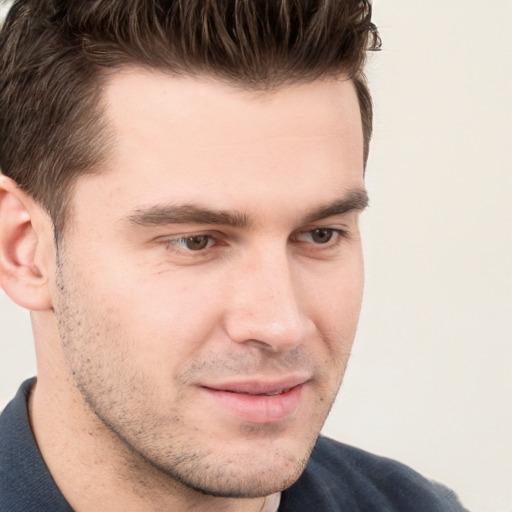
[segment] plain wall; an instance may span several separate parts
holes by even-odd
[[[383,50],[372,56],[368,73],[375,100],[375,134],[366,178],[372,204],[363,217],[366,264],[366,288],[360,327],[342,390],[324,430],[329,436],[403,461],[428,476],[453,487],[469,510],[481,512],[512,512],[512,350],[511,345],[512,307],[512,161],[510,148],[512,136],[512,0],[374,0],[374,17],[384,40]],[[14,393],[22,379],[36,372],[28,314],[16,306],[0,291],[0,409]]]

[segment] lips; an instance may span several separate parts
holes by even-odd
[[[274,423],[282,421],[294,416],[300,405],[304,389],[307,385],[309,379],[305,376],[292,376],[272,381],[256,380],[208,385],[202,387],[204,394],[211,400],[225,413],[238,420],[246,423],[259,424]]]
[[[272,391],[264,393],[255,393],[247,392],[233,391],[220,389],[214,391],[222,391],[234,393],[246,394],[252,396],[273,396],[281,394],[288,392],[291,388],[285,388],[287,389],[282,389],[274,391]]]
[[[251,379],[204,385],[204,387],[214,390],[254,395],[273,394],[277,394],[303,384],[309,380],[309,375],[292,375],[275,379]]]
[[[272,392],[257,394],[256,395],[270,396],[274,396],[280,394],[282,394],[289,391],[290,388],[286,388],[288,389],[284,389]],[[253,395],[255,395],[251,393],[249,393],[247,394]]]

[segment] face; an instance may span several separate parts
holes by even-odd
[[[219,496],[250,497],[267,495],[289,486],[301,473],[341,383],[356,328],[362,293],[362,259],[357,217],[365,204],[362,162],[362,130],[355,89],[350,81],[325,81],[287,87],[273,93],[258,94],[233,89],[217,82],[175,78],[130,68],[112,77],[105,94],[106,114],[115,137],[112,155],[101,174],[81,177],[75,186],[70,225],[59,245],[55,310],[65,358],[75,387],[89,406],[91,421],[99,419],[134,457],[186,487]]]

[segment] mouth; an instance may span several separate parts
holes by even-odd
[[[299,409],[303,399],[304,389],[308,386],[309,377],[294,376],[276,381],[258,381],[254,380],[242,382],[237,382],[203,386],[202,390],[217,406],[216,410],[220,407],[222,411],[239,421],[254,424],[264,424],[280,422],[294,417]]]
[[[291,375],[273,379],[269,378],[254,378],[243,380],[229,381],[212,384],[205,384],[204,387],[215,391],[222,391],[241,394],[256,395],[266,395],[270,396],[284,393],[295,387],[302,385],[310,380],[310,375],[304,374],[302,375]]]
[[[264,393],[260,394],[256,394],[256,396],[273,396],[281,394],[288,392],[291,388],[287,388],[287,389],[278,390],[274,392]],[[247,394],[252,394],[250,393],[249,393]]]
[[[224,391],[230,393],[236,393],[248,395],[253,396],[274,396],[286,393],[291,389],[293,388],[283,388],[285,389],[281,389],[273,391],[262,393],[256,393],[241,391],[235,391],[224,389],[226,390],[218,389],[219,390],[214,389],[214,391]]]

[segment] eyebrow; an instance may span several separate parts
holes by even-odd
[[[369,201],[368,195],[366,189],[357,189],[349,192],[346,197],[336,200],[330,204],[313,209],[306,213],[301,222],[301,224],[306,224],[310,223],[333,216],[340,215],[353,211],[361,211],[368,207]]]
[[[191,204],[181,205],[176,205],[170,204],[165,206],[159,205],[153,206],[146,209],[138,209],[134,214],[129,216],[128,219],[132,224],[148,227],[175,224],[204,224],[225,225],[240,228],[248,227],[251,223],[248,215],[226,210],[220,210],[216,211]]]
[[[175,224],[206,224],[230,226],[237,228],[249,228],[253,223],[249,215],[241,212],[226,210],[214,210],[191,204],[178,205],[174,204],[167,205],[158,205],[137,209],[127,220],[132,224],[147,227],[154,227]],[[368,206],[368,194],[363,188],[352,191],[345,197],[323,206],[309,210],[301,220],[301,225],[306,224],[329,217],[346,213],[355,210],[361,211]]]

